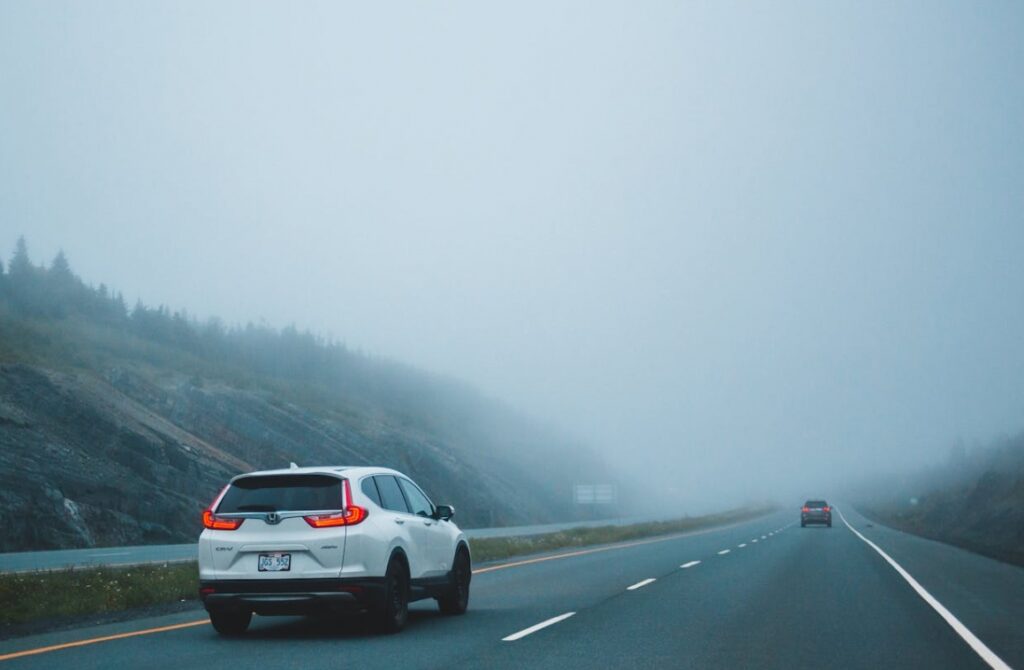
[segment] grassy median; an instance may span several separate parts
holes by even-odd
[[[115,568],[83,568],[33,573],[16,573],[0,574],[0,628],[33,622],[104,614],[195,599],[199,594],[196,562],[184,562]],[[520,537],[482,538],[470,541],[475,563],[569,548],[606,544],[654,536],[673,534],[746,520],[770,512],[770,508],[757,508],[668,521],[627,525],[577,528],[554,533]]]

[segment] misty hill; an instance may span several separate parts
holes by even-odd
[[[874,491],[863,495],[859,506],[863,512],[888,525],[929,538],[949,543],[1005,561],[1024,565],[1024,433],[994,445],[969,452],[962,447],[954,449],[945,463],[933,469],[882,483]]]
[[[263,326],[226,327],[215,319],[200,324],[183,313],[137,303],[129,310],[120,293],[88,285],[74,274],[62,253],[47,267],[33,265],[21,239],[6,272],[0,264],[0,527],[0,551],[122,544],[189,542],[197,537],[199,513],[231,475],[248,470],[299,464],[381,464],[409,472],[439,501],[455,504],[460,522],[467,527],[572,520],[571,483],[601,477],[601,468],[582,447],[457,381],[356,352],[291,327],[279,330]]]

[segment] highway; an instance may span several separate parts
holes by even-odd
[[[441,617],[432,602],[415,603],[407,630],[395,636],[375,635],[362,619],[255,618],[249,632],[240,639],[219,638],[198,611],[0,642],[0,665],[11,668],[196,668],[222,666],[272,668],[584,668],[1024,668],[1024,569],[869,523],[849,507],[842,508],[849,527],[838,517],[833,528],[799,528],[798,511],[782,512],[744,523],[682,535],[552,554],[478,567],[473,578],[470,610],[464,617]]]
[[[122,566],[152,563],[170,563],[192,561],[197,559],[197,546],[194,542],[184,544],[123,546],[59,550],[14,552],[0,553],[0,572],[26,572],[63,569],[75,567]],[[516,537],[556,532],[573,528],[619,525],[674,520],[679,516],[635,516],[611,519],[491,528],[463,529],[468,538],[505,537]]]

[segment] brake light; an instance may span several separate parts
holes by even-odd
[[[324,515],[303,516],[304,520],[312,527],[319,528],[345,526],[360,524],[368,515],[368,509],[353,504],[349,479],[344,479],[343,484],[345,503],[344,510],[339,513]]]
[[[203,513],[203,524],[205,528],[219,530],[235,530],[241,526],[244,520],[241,518],[226,518],[215,515],[213,511],[216,507],[227,490],[228,486],[225,486],[210,505]]]
[[[245,519],[243,518],[225,518],[222,516],[218,516],[208,509],[203,512],[203,526],[214,531],[237,531]]]
[[[825,512],[830,512],[830,507],[828,506],[826,506],[823,508]]]
[[[804,513],[808,513],[810,511],[809,508],[810,507],[804,506],[802,509],[803,514]]]

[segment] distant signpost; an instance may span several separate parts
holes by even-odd
[[[588,505],[615,504],[617,501],[617,486],[613,484],[575,484],[573,488],[574,492],[574,502],[579,505]]]

